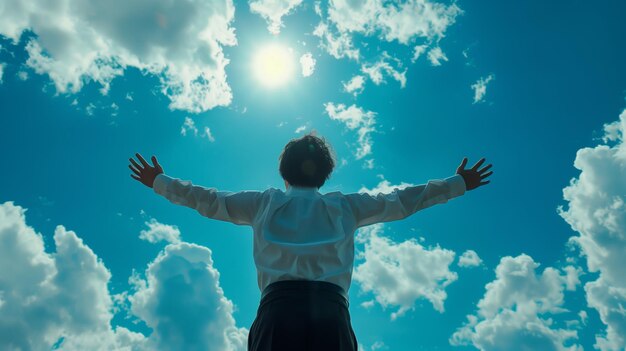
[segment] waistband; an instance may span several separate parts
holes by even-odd
[[[322,291],[334,293],[339,295],[346,300],[346,304],[348,301],[348,294],[342,287],[336,284],[324,281],[296,280],[283,280],[281,281],[277,281],[270,284],[264,289],[261,296],[261,301],[270,294],[280,291],[292,290],[298,290],[304,292],[311,292]]]

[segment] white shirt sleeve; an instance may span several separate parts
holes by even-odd
[[[466,190],[466,186],[463,177],[458,174],[442,180],[438,179],[430,180],[425,184],[400,189],[396,188],[393,192],[386,194],[380,193],[375,196],[365,193],[353,193],[345,195],[351,207],[355,217],[357,228],[375,223],[392,221],[402,219],[422,209],[438,204],[447,202],[450,199],[464,194]]]
[[[172,203],[192,208],[204,216],[210,218],[229,222],[240,225],[251,225],[256,215],[260,205],[263,193],[258,191],[242,191],[238,192],[220,191],[214,188],[208,188],[192,184],[191,182],[170,177],[162,173],[155,178],[153,185],[154,192],[165,197]]]

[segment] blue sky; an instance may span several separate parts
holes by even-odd
[[[4,151],[0,190],[0,312],[0,343],[19,350],[143,349],[242,349],[260,299],[252,253],[252,228],[207,219],[187,208],[175,206],[129,177],[128,160],[135,152],[157,156],[168,175],[224,190],[285,188],[278,172],[278,155],[287,141],[313,129],[326,138],[337,152],[338,167],[320,192],[390,191],[394,187],[451,176],[465,155],[473,162],[484,156],[495,166],[491,184],[397,222],[367,227],[360,231],[350,301],[352,323],[362,350],[626,350],[626,277],[621,268],[626,264],[626,147],[622,144],[626,121],[626,63],[624,4],[612,1],[589,4],[581,1],[470,2],[399,1],[331,2],[272,1],[230,2],[163,1],[77,5],[74,0],[59,0],[60,7],[36,1],[27,6],[14,1],[0,11],[0,145]],[[258,79],[259,52],[272,45],[284,47],[293,66],[282,86],[267,86],[271,77]],[[305,77],[299,59],[307,54],[315,61]],[[183,276],[187,289],[169,284]],[[345,88],[355,76],[363,85]]]

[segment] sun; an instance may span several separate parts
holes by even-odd
[[[256,77],[260,83],[268,87],[278,87],[284,85],[292,79],[295,71],[294,56],[292,50],[279,44],[269,44],[259,49],[255,54],[253,60],[253,70]]]

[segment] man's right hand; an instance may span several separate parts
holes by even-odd
[[[478,168],[485,162],[485,158],[481,158],[471,169],[465,169],[468,159],[464,158],[459,166],[456,171],[456,174],[460,174],[463,178],[465,182],[467,190],[471,190],[487,184],[491,181],[484,179],[490,176],[494,171],[486,171],[491,168],[493,164],[488,164],[488,165],[479,170]]]
[[[158,174],[160,174],[164,172],[162,167],[158,162],[155,156],[152,156],[151,160],[155,166],[150,166],[142,156],[138,153],[136,153],[137,158],[141,163],[141,165],[139,164],[132,158],[129,159],[132,165],[127,166],[135,173],[130,175],[134,179],[139,181],[145,185],[151,188],[153,187],[154,180]]]

